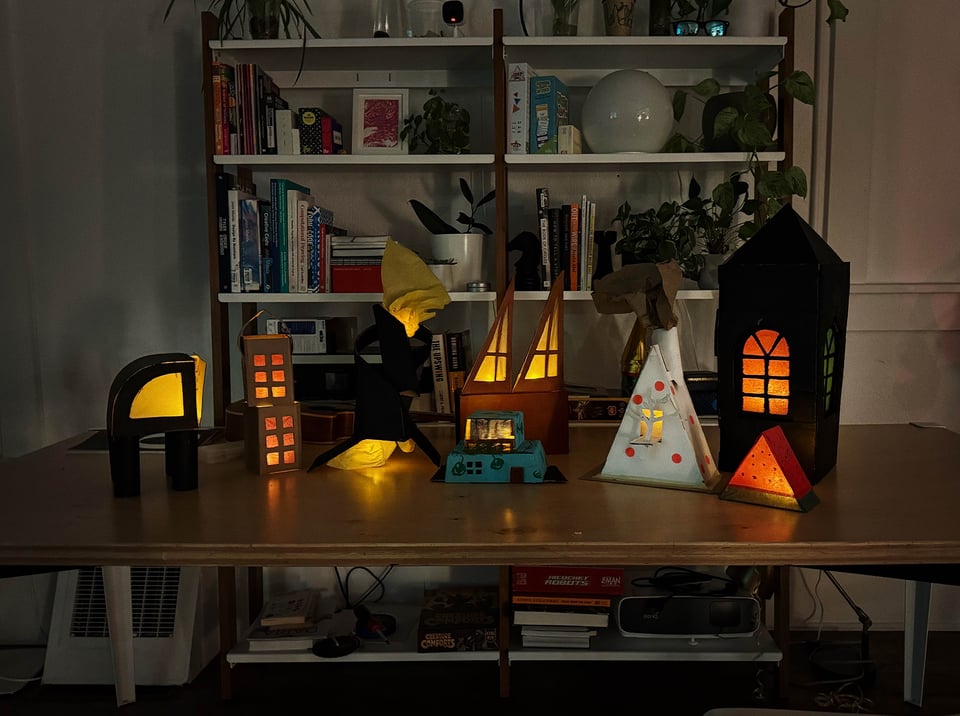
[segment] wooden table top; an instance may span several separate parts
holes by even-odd
[[[167,489],[162,454],[143,456],[140,497],[113,499],[107,455],[67,450],[87,436],[79,436],[0,465],[3,498],[0,507],[0,565],[286,565],[401,564],[409,565],[592,564],[652,565],[960,563],[960,481],[960,435],[943,429],[926,429],[903,425],[842,426],[837,467],[814,488],[822,503],[806,514],[720,500],[716,495],[581,479],[599,471],[616,428],[571,426],[570,455],[550,457],[569,479],[567,483],[536,485],[431,483],[434,468],[422,453],[395,454],[387,468],[356,473],[329,469],[264,477],[246,473],[240,460],[214,465],[201,464],[200,489],[182,494]],[[452,428],[424,429],[443,455],[452,446]],[[324,446],[307,446],[307,465]],[[717,429],[706,428],[709,440],[716,446]]]

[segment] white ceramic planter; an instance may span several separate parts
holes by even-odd
[[[431,250],[432,258],[439,261],[448,261],[452,259],[456,262],[450,266],[449,277],[450,285],[444,284],[448,291],[466,291],[467,282],[484,280],[483,271],[483,251],[486,238],[482,233],[468,233],[466,234],[436,234],[431,236]]]

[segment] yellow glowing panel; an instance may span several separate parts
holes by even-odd
[[[544,330],[540,335],[536,349],[538,351],[543,351],[547,350],[548,344],[548,334],[549,330],[546,326]]]
[[[747,412],[764,413],[765,398],[760,397],[743,396],[743,411]]]
[[[285,398],[286,396],[285,386],[279,385],[281,386],[273,386],[271,390],[272,396],[275,398]]]
[[[205,374],[206,363],[198,356],[192,355],[195,365],[195,381],[196,389],[197,419],[197,424],[200,424],[202,415],[203,389]]]
[[[765,374],[765,361],[762,359],[752,359],[744,358],[742,362],[743,364],[743,374],[750,376],[761,376]]]
[[[370,439],[364,439],[337,456],[326,462],[328,466],[340,469],[355,469],[375,468],[384,466],[397,447],[396,441],[389,441]]]
[[[253,359],[253,363],[255,367],[264,367],[266,364],[266,360],[264,354],[254,354]]]
[[[548,356],[548,360],[547,377],[556,377],[558,374],[558,363],[557,354],[552,353]]]
[[[281,382],[281,383],[285,381],[285,371],[281,369],[282,370],[273,370],[271,373],[271,378],[273,382]]]
[[[279,453],[275,452],[270,452],[265,455],[266,461],[267,466],[275,466],[279,464]]]
[[[284,365],[284,355],[280,353],[271,354],[271,365],[276,366],[280,365]]]
[[[524,377],[526,379],[542,379],[545,375],[545,356],[541,354],[537,354],[532,357],[527,373]]]
[[[283,446],[287,447],[295,445],[295,437],[293,433],[283,433]]]
[[[789,361],[783,360],[769,360],[768,375],[774,377],[787,377],[790,375],[789,368]]]
[[[652,425],[652,440],[658,442],[662,439],[663,425],[663,420],[655,420]]]
[[[497,369],[498,358],[494,355],[486,355],[483,359],[478,369],[475,380],[479,382],[493,382],[498,380]]]
[[[509,319],[505,316],[498,329],[498,334],[496,342],[496,353],[506,354],[511,350],[511,346],[508,345],[508,338],[510,334],[508,327]]]
[[[271,431],[275,431],[277,428],[277,422],[275,417],[266,417],[264,420],[264,426],[265,430]]]
[[[284,464],[292,464],[296,462],[296,452],[293,450],[287,450],[283,452],[283,460]]]
[[[763,394],[765,382],[762,378],[757,379],[745,378],[743,380],[742,391],[745,393],[758,395],[759,394]]]
[[[177,373],[171,373],[156,377],[145,384],[138,392],[131,405],[129,415],[130,419],[136,419],[162,417],[180,417],[184,415],[184,407],[181,375]]]
[[[746,343],[743,351],[744,355],[757,356],[766,355],[754,336],[751,336]]]
[[[264,387],[256,387],[255,390],[255,397],[258,399],[265,399],[269,397],[269,393],[268,388]]]
[[[769,413],[773,415],[788,415],[788,400],[781,398],[771,398],[769,401]]]
[[[257,383],[267,383],[267,376],[266,371],[254,371],[254,381]]]
[[[789,348],[786,340],[781,338],[776,344],[770,354],[772,356],[783,358],[789,358]]]
[[[274,432],[274,434],[270,434],[265,437],[265,447],[269,449],[274,449],[279,447],[279,441],[277,436]]]
[[[559,320],[558,309],[553,312],[550,323],[550,349],[554,351],[559,349],[558,324]]]
[[[768,394],[772,396],[786,397],[790,395],[789,390],[789,381],[783,380],[770,380],[768,384]]]
[[[763,329],[756,332],[756,337],[762,347],[763,354],[769,355],[774,344],[779,335],[775,330]]]
[[[292,429],[294,420],[292,415],[284,415],[282,418],[282,424],[283,428],[288,429]]]

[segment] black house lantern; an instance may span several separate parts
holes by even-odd
[[[764,430],[780,426],[813,485],[825,476],[836,463],[849,291],[849,267],[788,204],[719,268],[719,302],[716,331],[719,383],[718,402],[720,441],[718,466],[725,471],[735,470]]]

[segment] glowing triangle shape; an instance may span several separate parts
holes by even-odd
[[[720,497],[726,500],[745,502],[795,511],[807,512],[820,503],[781,427],[776,426],[762,432],[726,485]]]
[[[514,294],[514,288],[511,282],[498,308],[497,314],[461,390],[461,395],[470,395],[494,393],[511,393],[512,381],[511,343],[512,337]]]
[[[563,287],[564,275],[563,271],[554,282],[545,305],[542,311],[522,366],[513,388],[514,392],[538,392],[563,389],[564,385],[563,358]]]
[[[595,479],[662,487],[712,492],[717,491],[720,477],[681,375],[678,381],[672,378],[665,365],[659,345],[652,344],[601,472]]]

